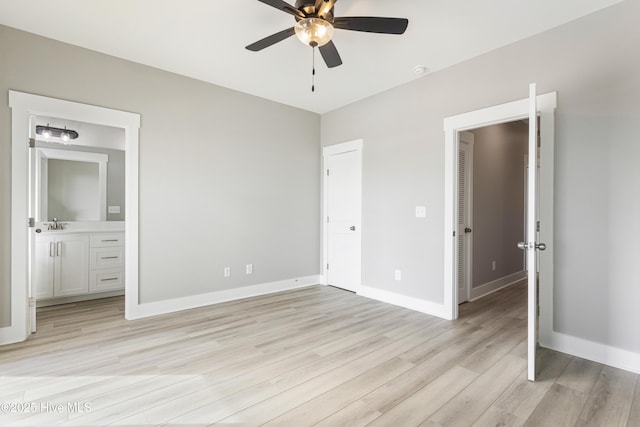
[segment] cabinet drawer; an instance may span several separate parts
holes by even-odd
[[[90,244],[92,248],[96,247],[111,247],[124,246],[124,239],[125,237],[124,233],[104,234],[95,234],[91,235],[91,240]]]
[[[106,247],[104,248],[91,248],[90,253],[91,251],[90,269],[98,269],[118,267],[124,266],[124,248],[120,247]]]
[[[90,274],[89,283],[89,292],[100,292],[113,290],[124,289],[124,268],[119,268],[117,269],[108,269],[92,271]]]

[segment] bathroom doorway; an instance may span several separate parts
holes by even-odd
[[[34,161],[35,152],[30,146],[35,144],[34,129],[31,125],[35,117],[39,116],[108,127],[117,128],[124,132],[125,169],[124,212],[124,231],[126,235],[122,248],[125,265],[124,269],[125,319],[138,308],[138,155],[140,118],[138,114],[19,92],[10,90],[9,95],[12,123],[12,146],[11,251],[11,282],[10,325],[0,328],[0,344],[24,341],[34,329],[36,303],[33,293],[31,267],[35,260],[37,204],[34,197],[30,197],[29,182],[31,176],[35,178]],[[55,241],[46,248],[54,253],[62,249]]]
[[[125,196],[126,182],[125,169],[126,153],[124,128],[120,128],[38,115],[32,115],[30,122],[30,134],[34,141],[30,150],[31,171],[30,178],[30,199],[34,205],[34,240],[30,267],[31,295],[37,307],[50,306],[125,295]],[[35,330],[35,322],[31,322],[31,330]]]

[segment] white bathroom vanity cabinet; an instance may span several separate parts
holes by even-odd
[[[35,240],[33,279],[33,297],[38,301],[38,305],[48,305],[68,301],[59,300],[66,297],[80,297],[73,300],[100,298],[106,296],[105,292],[124,291],[124,271],[125,267],[124,244],[124,232],[96,232],[59,230],[61,231],[44,231],[36,235]]]

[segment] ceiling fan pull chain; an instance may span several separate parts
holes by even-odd
[[[315,92],[315,47],[312,47],[312,52],[313,50],[312,57],[312,89],[311,87],[312,92]]]

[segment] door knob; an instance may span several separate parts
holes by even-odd
[[[349,229],[349,230],[354,231],[356,230],[356,227],[355,226],[351,226]]]
[[[467,234],[472,232],[472,229],[468,227],[465,227],[464,232],[467,233]]]
[[[537,249],[541,251],[545,251],[547,247],[545,243],[534,243],[533,246]],[[524,242],[520,242],[516,244],[518,248],[524,250],[529,249],[530,245]]]

